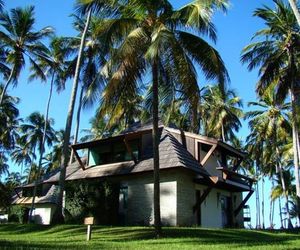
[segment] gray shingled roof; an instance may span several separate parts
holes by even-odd
[[[36,197],[35,199],[35,203],[38,204],[44,204],[48,203],[57,204],[58,192],[58,186],[54,185],[52,185],[45,196]],[[19,198],[16,194],[13,198],[12,204],[31,204],[32,202],[32,197],[23,197]]]
[[[77,162],[72,164],[67,167],[66,176],[66,180],[76,180],[81,179],[96,178],[119,175],[126,175],[136,173],[144,172],[153,170],[153,159],[152,144],[147,147],[146,152],[142,159],[136,164],[132,161],[109,164],[88,167],[83,171]],[[182,144],[178,142],[176,138],[169,132],[164,128],[162,128],[159,147],[160,169],[168,169],[172,168],[179,167],[190,170],[202,175],[207,176],[209,175],[207,171],[203,168],[200,165],[192,155],[184,148]],[[59,171],[48,178],[43,179],[47,183],[52,182],[58,182],[59,178]]]

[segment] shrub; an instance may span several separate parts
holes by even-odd
[[[119,190],[119,186],[120,185],[105,181],[93,180],[82,180],[77,182],[68,183],[66,187],[66,204],[65,221],[68,223],[82,223],[85,217],[94,216],[96,224],[111,225],[117,224],[118,214]]]
[[[25,223],[27,222],[29,209],[28,208],[17,205],[15,205],[10,207],[8,215],[8,221],[11,222]]]

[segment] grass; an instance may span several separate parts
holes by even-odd
[[[149,227],[113,227],[93,226],[92,241],[86,242],[86,226],[78,225],[43,226],[35,225],[2,224],[0,227],[0,249],[98,249],[169,249],[173,250],[178,249],[182,250],[187,249],[251,249],[261,249],[265,250],[272,249],[300,249],[300,230],[291,232],[243,230],[231,229],[213,229],[191,228],[163,228],[163,238],[156,240],[153,236],[153,229]]]

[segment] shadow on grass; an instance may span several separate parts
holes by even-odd
[[[240,230],[234,229],[213,229],[191,228],[163,228],[163,238],[158,240],[154,240],[154,232],[152,227],[119,227],[93,226],[92,241],[88,243],[85,240],[86,230],[86,226],[80,225],[40,226],[42,225],[26,225],[9,224],[5,225],[0,225],[0,237],[2,236],[2,240],[0,239],[0,249],[42,249],[82,249],[86,246],[90,249],[110,248],[109,246],[115,244],[129,248],[133,244],[138,244],[142,240],[144,245],[160,247],[158,245],[165,246],[168,244],[172,247],[172,244],[189,246],[193,247],[206,244],[219,246],[224,245],[229,247],[233,245],[237,247],[240,246],[253,246],[274,245],[276,250],[276,245],[285,245],[289,244],[289,249],[295,246],[295,250],[300,242],[299,237],[299,230],[295,230],[291,232],[271,231]]]

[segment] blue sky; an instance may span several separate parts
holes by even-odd
[[[230,88],[235,89],[244,102],[244,106],[247,111],[247,102],[255,100],[256,96],[255,91],[255,84],[257,81],[257,71],[248,72],[246,65],[242,65],[240,61],[240,56],[242,48],[251,42],[251,38],[256,31],[264,26],[257,18],[252,17],[253,11],[264,4],[271,5],[273,4],[271,0],[253,0],[249,1],[233,0],[227,14],[221,13],[217,13],[214,17],[214,22],[217,28],[218,34],[218,40],[215,46],[220,53],[227,67],[231,79]],[[47,26],[51,26],[55,28],[57,35],[64,36],[70,36],[75,35],[72,25],[72,19],[70,16],[73,12],[73,7],[74,1],[68,0],[9,0],[5,1],[6,9],[12,8],[18,6],[35,5],[37,29]],[[21,97],[21,102],[19,106],[21,113],[21,117],[25,117],[34,111],[44,112],[46,100],[48,95],[48,85],[37,81],[28,83],[28,72],[25,68],[20,78],[17,88],[9,89],[10,95]],[[65,91],[59,94],[55,94],[53,98],[50,112],[50,116],[55,119],[55,128],[58,129],[64,128],[68,108],[72,82],[69,82]],[[94,109],[83,111],[81,129],[89,127],[89,121],[94,113]],[[250,202],[252,217],[252,226],[255,226],[255,201],[253,195]],[[243,121],[243,127],[239,133],[240,137],[244,139],[248,132],[247,124]],[[269,209],[268,210],[269,191],[270,186],[268,182],[265,194],[266,202],[266,219]],[[174,0],[170,2],[177,8],[188,2],[187,0]],[[199,84],[203,86],[209,83],[203,77],[199,76]],[[275,213],[275,220],[276,226],[279,226],[279,217],[277,207]],[[14,165],[10,170],[18,170]]]

